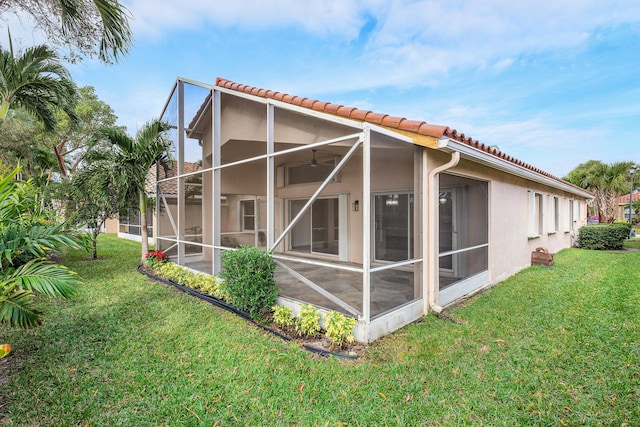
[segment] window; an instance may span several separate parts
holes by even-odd
[[[576,224],[579,222],[580,218],[580,211],[581,205],[580,207],[580,202],[576,200],[573,200],[573,204],[572,219],[573,219],[572,224],[572,229],[575,229]]]
[[[570,199],[565,199],[566,211],[564,215],[564,221],[563,219],[565,233],[566,232],[570,232],[573,228],[573,201]]]
[[[555,231],[558,231],[560,228],[560,200],[558,197],[554,197],[554,215],[555,227]]]
[[[242,231],[255,231],[255,204],[254,200],[244,200],[240,201],[241,221],[241,227]]]
[[[531,191],[528,192],[529,224],[529,229],[528,236],[532,238],[540,236],[543,232],[544,228],[543,199],[542,194]]]
[[[560,224],[560,217],[559,213],[560,207],[559,202],[559,198],[554,196],[548,196],[549,202],[549,208],[550,210],[549,215],[550,221],[548,233],[551,234],[555,233],[559,230]]]
[[[128,216],[119,218],[119,232],[121,233],[139,236],[141,235],[141,227],[140,214],[138,210],[129,214]],[[147,228],[149,237],[153,237],[153,216],[152,209],[147,210]]]

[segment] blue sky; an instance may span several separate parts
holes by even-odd
[[[180,2],[165,0],[125,0],[131,14],[135,43],[126,60],[110,67],[89,59],[69,67],[77,84],[94,86],[101,99],[111,105],[132,134],[145,122],[159,114],[177,76],[213,84],[218,76],[248,85],[448,126],[560,177],[578,164],[593,158],[607,162],[630,160],[640,163],[640,2],[633,0],[556,0],[416,1],[384,0],[187,0]],[[39,40],[29,29],[20,33],[13,21],[10,30],[26,45]]]

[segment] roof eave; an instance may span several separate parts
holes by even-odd
[[[565,181],[555,179],[537,173],[531,170],[500,158],[494,156],[481,150],[476,149],[468,145],[447,137],[443,137],[439,139],[437,148],[442,151],[448,152],[459,151],[462,157],[498,170],[538,183],[588,199],[592,199],[595,197],[589,192],[579,188]]]

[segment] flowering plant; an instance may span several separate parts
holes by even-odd
[[[153,268],[159,265],[166,263],[169,259],[168,255],[164,253],[160,250],[150,250],[146,255],[147,265]]]
[[[0,345],[0,359],[1,359],[7,355],[12,349],[10,345],[5,343],[5,344]]]

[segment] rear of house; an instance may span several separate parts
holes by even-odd
[[[554,252],[572,245],[578,227],[586,222],[588,192],[448,128],[241,85],[220,78],[213,86],[178,78],[161,116],[172,125],[175,164],[173,171],[157,178],[156,243],[178,263],[197,270],[216,274],[221,271],[220,252],[245,244],[270,250],[279,265],[276,275],[280,303],[297,309],[301,303],[311,303],[324,310],[336,310],[357,318],[356,339],[368,343],[421,317],[502,280],[530,264],[531,252],[541,245]]]

